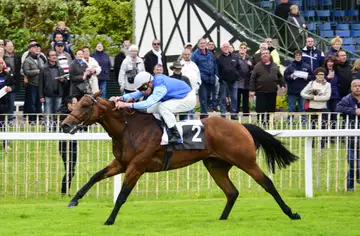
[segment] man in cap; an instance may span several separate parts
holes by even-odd
[[[182,75],[182,67],[183,67],[179,61],[175,61],[171,67],[170,65],[170,68],[173,72],[173,74],[169,77],[183,81],[189,85],[192,89],[192,86],[190,80],[187,76]],[[180,114],[179,119],[180,120],[186,120],[188,117],[188,115],[184,114]],[[191,120],[193,117],[193,110],[191,110],[190,112],[189,110],[190,118]]]
[[[175,61],[171,67],[170,65],[170,69],[174,72],[172,73],[174,74],[169,77],[184,81],[186,83],[191,87],[191,84],[189,78],[183,75],[182,74],[182,67],[183,67],[179,61]]]
[[[27,85],[25,93],[25,112],[31,114],[28,119],[31,121],[35,121],[37,117],[33,114],[42,113],[41,108],[38,85],[39,87],[39,77],[40,73],[41,65],[45,65],[46,61],[39,62],[42,60],[39,56],[39,49],[40,45],[35,42],[31,42],[28,47],[29,53],[24,62],[22,66],[23,73],[27,78]]]

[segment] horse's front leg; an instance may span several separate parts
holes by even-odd
[[[111,225],[114,224],[117,215],[121,207],[126,201],[132,190],[141,176],[144,172],[145,171],[139,171],[134,165],[130,165],[126,170],[125,176],[121,190],[118,196],[114,207],[109,217],[105,223],[103,224],[107,225]]]
[[[76,194],[73,198],[68,205],[69,209],[78,205],[78,200],[82,198],[90,189],[94,184],[106,178],[111,177],[120,173],[122,173],[126,170],[122,167],[118,160],[114,159],[110,164],[103,169],[94,174],[90,179]]]

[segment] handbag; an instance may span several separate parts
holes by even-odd
[[[310,100],[309,99],[305,99],[304,106],[304,110],[308,110],[309,108]],[[311,88],[313,84],[313,80],[311,83]]]
[[[308,99],[306,99],[304,103],[304,110],[308,110],[309,108],[310,100]]]
[[[90,93],[89,92],[90,85],[88,80],[85,80],[85,81],[77,85],[76,85],[79,90],[84,94]]]

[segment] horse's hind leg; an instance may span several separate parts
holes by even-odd
[[[82,198],[90,189],[94,184],[106,178],[111,177],[124,171],[119,163],[115,158],[110,164],[103,169],[94,174],[90,179],[76,194],[73,198],[68,205],[69,208],[74,207],[78,205],[78,200]]]
[[[211,175],[218,186],[222,189],[225,194],[227,198],[227,202],[225,207],[220,218],[220,220],[225,220],[227,219],[236,200],[239,194],[238,190],[235,187],[229,178],[228,173],[232,166],[232,165],[224,161],[210,158],[211,159],[205,159],[203,162],[205,166]]]
[[[290,207],[286,205],[282,198],[276,189],[273,183],[269,177],[264,174],[257,164],[251,169],[249,171],[248,169],[244,169],[251,177],[269,193],[271,194],[278,204],[282,210],[289,218],[294,220],[301,219],[300,215],[297,213],[292,213],[292,211]]]

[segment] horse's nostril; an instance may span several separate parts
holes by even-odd
[[[63,124],[61,127],[62,131],[65,133],[70,133],[71,128],[70,125],[66,124]]]

